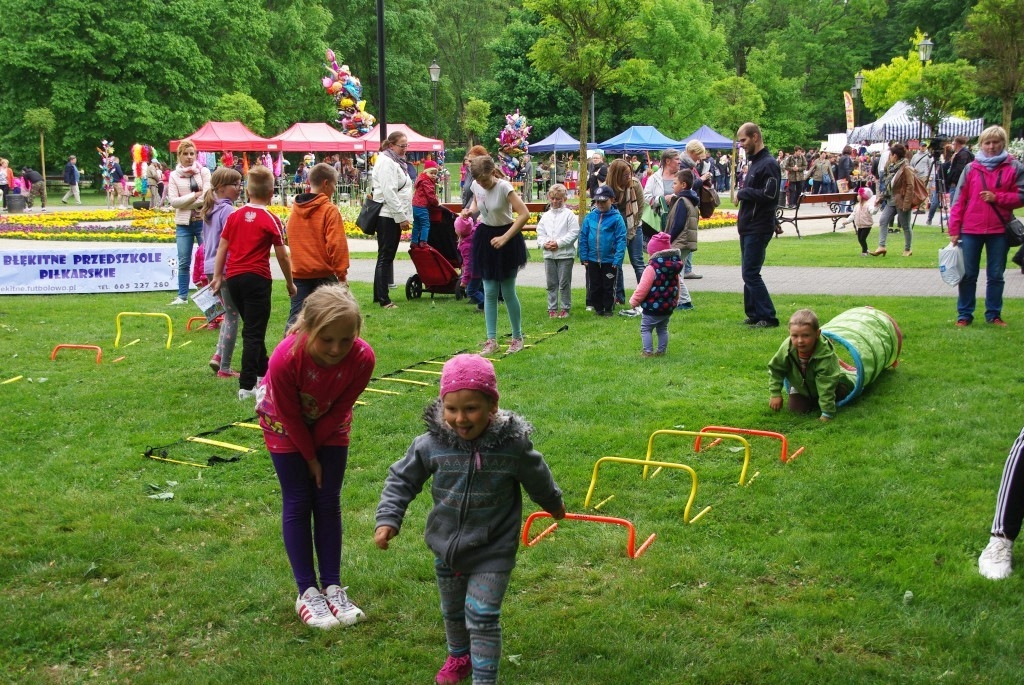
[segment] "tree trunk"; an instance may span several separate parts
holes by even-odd
[[[1002,97],[1002,126],[1008,135],[1011,129],[1013,108],[1014,108],[1014,98],[1010,97]]]
[[[587,181],[587,168],[586,149],[588,137],[588,125],[589,103],[592,90],[585,89],[581,92],[582,98],[582,104],[581,123],[579,139],[580,143],[579,163],[580,169],[577,190],[579,200],[578,215],[581,226],[588,209],[587,203],[588,197],[585,190]],[[566,170],[568,173],[568,164]]]

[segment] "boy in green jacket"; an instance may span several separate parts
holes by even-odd
[[[804,413],[820,409],[820,421],[827,422],[836,414],[836,401],[844,398],[855,385],[855,370],[848,370],[842,367],[831,341],[821,336],[819,321],[815,313],[809,309],[801,309],[793,314],[789,322],[790,337],[785,340],[768,364],[770,400],[769,407],[776,412],[782,408],[784,380],[789,382],[789,397],[788,408],[792,411]]]

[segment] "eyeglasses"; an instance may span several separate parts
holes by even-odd
[[[407,143],[403,144],[396,144],[395,147],[403,148],[403,149],[408,147],[409,144]]]

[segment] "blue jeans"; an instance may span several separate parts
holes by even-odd
[[[413,225],[411,233],[411,244],[415,245],[420,242],[427,242],[430,229],[430,224],[429,211],[427,208],[413,207]]]
[[[986,251],[986,273],[985,320],[990,322],[1001,316],[1002,299],[1004,287],[1004,275],[1008,250],[1008,245],[1005,234],[990,234],[986,235],[968,234],[960,234],[960,242],[963,252],[965,272],[958,285],[959,292],[957,304],[958,319],[972,321],[976,302],[976,289],[980,266],[981,253],[983,246]]]
[[[754,322],[763,320],[777,324],[776,310],[760,273],[765,259],[767,245],[774,235],[771,231],[740,235],[741,265],[741,273],[744,286],[744,307],[747,318]]]
[[[644,244],[642,231],[638,229],[632,240],[627,241],[626,250],[627,255],[636,277],[638,285],[645,269],[645,264],[643,256]],[[623,269],[620,264],[617,274],[615,300],[625,302]]]
[[[187,300],[191,281],[191,261],[194,246],[202,243],[202,221],[196,221],[185,225],[176,225],[175,235],[176,239],[178,270],[178,297]]]
[[[927,215],[927,224],[931,224],[934,216],[939,207],[939,200],[937,190],[933,189],[930,194],[929,209]],[[940,223],[941,221],[941,214],[940,216]]]

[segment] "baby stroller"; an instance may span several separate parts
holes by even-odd
[[[406,285],[406,296],[408,300],[420,298],[425,291],[431,294],[454,294],[457,301],[466,296],[460,284],[461,257],[458,251],[454,225],[456,215],[446,208],[442,208],[442,221],[432,222],[427,241],[409,249],[409,253],[417,272],[408,279]]]

